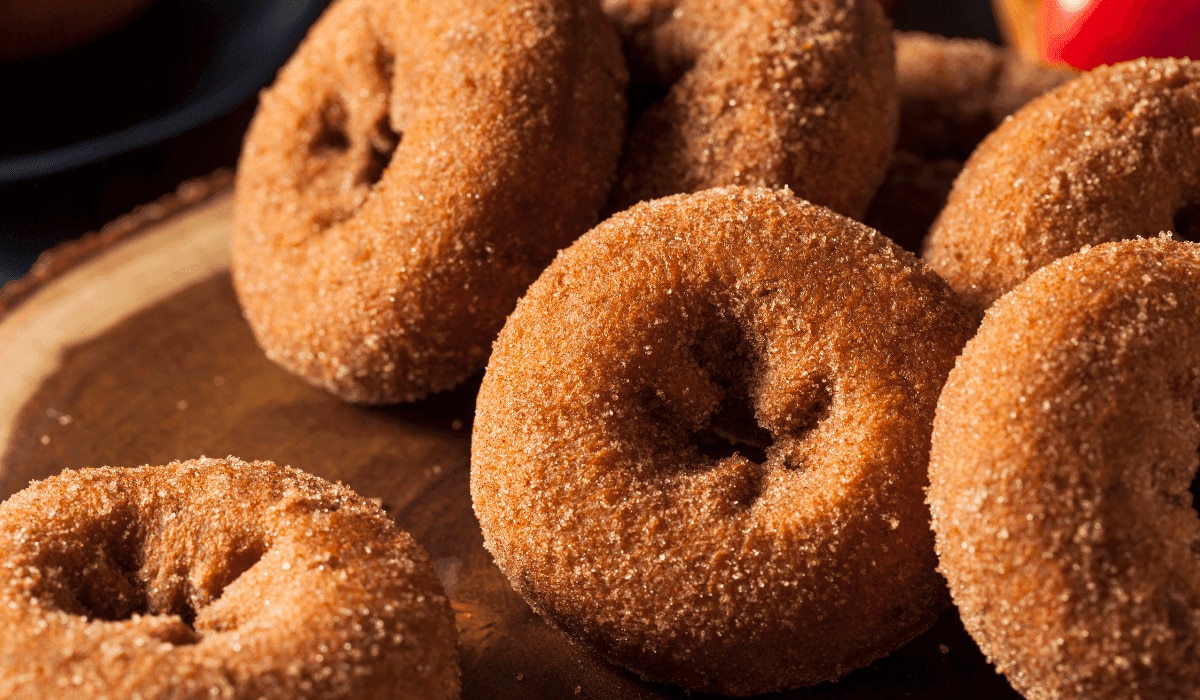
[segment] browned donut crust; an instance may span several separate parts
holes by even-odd
[[[864,226],[781,191],[730,187],[643,203],[604,222],[561,254],[521,301],[497,341],[478,399],[472,447],[472,497],[488,548],[515,588],[552,624],[644,677],[708,691],[744,696],[836,678],[893,650],[926,629],[944,603],[923,496],[928,443],[936,395],[973,323],[947,286],[911,255]]]
[[[592,0],[339,0],[327,11],[262,100],[243,149],[237,189],[233,245],[233,278],[248,321],[269,357],[291,371],[351,402],[381,403],[411,400],[455,385],[484,366],[493,339],[516,300],[556,252],[595,222],[614,175],[624,127],[625,71],[618,40]]]
[[[1200,393],[1200,245],[1159,239],[1110,243],[1061,259],[1037,272],[990,308],[977,336],[967,345],[940,398],[933,436],[929,496],[941,565],[966,627],[999,670],[1029,699],[1157,700],[1197,697],[1200,673],[1200,523],[1189,488],[1197,469],[1197,398]]]
[[[974,309],[981,310],[1044,265],[1090,244],[1158,234],[1162,230],[1190,228],[1189,211],[1200,202],[1200,65],[1183,59],[1143,59],[1097,69],[1030,103],[984,141],[968,161],[926,243],[924,257]]]
[[[651,84],[650,92],[664,93],[633,125],[613,200],[615,210],[656,197],[726,185],[790,187],[801,196],[851,216],[861,215],[880,181],[894,145],[897,119],[890,24],[876,0],[601,0],[625,40],[634,84]]]
[[[1075,71],[1028,62],[1013,52],[981,40],[950,38],[917,32],[895,32],[896,69],[900,116],[897,151],[862,221],[884,233],[907,250],[917,251],[944,204],[964,161],[983,138],[1028,101],[1078,75]]]
[[[230,458],[197,460],[156,467],[71,470],[32,485],[0,506],[0,696],[7,698],[84,697],[93,698],[457,698],[459,684],[454,616],[425,552],[378,507],[347,489],[291,468]]]

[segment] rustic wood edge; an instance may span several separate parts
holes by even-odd
[[[234,181],[234,170],[227,168],[221,168],[209,174],[182,182],[174,190],[149,203],[137,206],[130,212],[106,224],[97,231],[87,233],[78,238],[61,243],[43,252],[25,275],[0,286],[0,316],[4,315],[35,292],[64,273],[117,243],[137,235],[187,210],[231,189]]]

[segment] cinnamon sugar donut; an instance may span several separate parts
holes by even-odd
[[[982,310],[1037,269],[1088,244],[1153,235],[1168,228],[1194,236],[1189,214],[1200,201],[1200,65],[1182,59],[1143,59],[1094,70],[1031,103],[981,143],[959,177],[927,241],[924,256],[973,309]]]
[[[1078,75],[1075,71],[1028,62],[1012,51],[981,40],[950,38],[917,32],[895,32],[896,69],[900,116],[897,151],[862,221],[884,233],[907,250],[919,251],[925,236],[945,204],[951,187],[965,160],[983,138],[1028,101]]]
[[[973,325],[947,286],[913,257],[866,227],[780,191],[730,187],[643,203],[604,222],[563,252],[522,299],[497,341],[478,399],[472,446],[471,496],[490,552],[518,592],[551,623],[645,678],[740,696],[837,678],[895,649],[927,628],[944,602],[923,500],[929,433],[938,390]]]
[[[612,203],[618,210],[642,200],[723,185],[790,186],[801,196],[854,217],[861,215],[882,177],[895,140],[896,108],[890,25],[877,0],[601,0],[625,41],[635,92],[650,105],[633,125]]]
[[[30,486],[0,506],[0,696],[11,698],[81,697],[144,698],[456,698],[459,687],[454,616],[431,564],[420,547],[376,506],[345,488],[290,468],[231,459],[199,459],[157,467],[70,470]]]
[[[1135,700],[1195,698],[1200,682],[1200,522],[1189,486],[1196,474],[1200,385],[1200,245],[1159,239],[1109,243],[1063,258],[1035,273],[989,309],[977,336],[966,346],[941,395],[933,434],[929,496],[941,565],[967,630],[1014,687],[1030,699],[1074,698]]]
[[[329,8],[262,100],[243,149],[235,205],[232,273],[244,314],[269,357],[290,371],[352,402],[381,403],[410,400],[453,386],[484,366],[491,342],[516,300],[556,251],[594,224],[614,175],[624,127],[625,71],[618,40],[593,2],[569,0],[438,0],[339,0]]]

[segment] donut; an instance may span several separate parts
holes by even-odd
[[[11,698],[81,697],[98,698],[451,698],[459,695],[455,618],[425,552],[378,507],[344,487],[271,462],[201,459],[155,467],[70,470],[32,485],[0,505],[0,661],[0,696]]]
[[[949,38],[918,32],[895,32],[896,70],[900,109],[900,123],[897,148],[927,157],[947,157],[965,160],[983,138],[1026,103],[1079,75],[1076,71],[1060,67],[1051,67],[1028,61],[1013,51],[976,39]]]
[[[1200,385],[1200,245],[1161,238],[1106,243],[1061,259],[1039,270],[989,308],[977,335],[966,347],[940,396],[933,433],[928,496],[942,570],[968,632],[1014,687],[1030,700],[1069,698],[1140,700],[1196,697],[1200,674],[1200,522],[1189,486],[1196,474]]]
[[[851,216],[860,216],[881,180],[895,141],[896,113],[891,25],[875,0],[605,0],[601,4],[623,37],[630,66],[635,115],[612,201],[614,212],[643,200],[727,185],[790,187],[801,196]]]
[[[707,692],[747,695],[833,680],[886,654],[927,629],[945,603],[923,496],[929,435],[938,391],[974,324],[947,286],[911,255],[864,226],[780,190],[729,187],[642,203],[602,223],[561,254],[524,296],[499,336],[478,396],[471,452],[471,494],[487,548],[516,590],[555,627],[643,677]]]
[[[983,138],[1028,101],[1078,75],[1074,71],[1032,63],[1009,50],[981,40],[949,38],[922,32],[895,32],[897,82],[900,112],[897,151],[862,221],[911,251],[919,251],[924,237],[945,204],[949,191],[965,160]]]
[[[1200,199],[1200,140],[1195,129],[1200,122],[1200,65],[1179,59],[1143,59],[1114,66],[1099,68],[1028,104],[984,141],[967,162],[927,240],[923,256],[974,309],[981,311],[1040,267],[1089,245],[1171,231],[1194,236],[1191,212]]]
[[[568,0],[438,0],[338,0],[328,9],[262,99],[242,150],[236,193],[232,247],[233,279],[246,318],[269,359],[347,401],[373,404],[409,401],[452,387],[483,368],[493,339],[516,300],[557,251],[594,224],[612,183],[623,136],[626,75],[618,39],[593,2]]]

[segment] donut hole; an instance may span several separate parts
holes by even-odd
[[[255,540],[244,544],[224,555],[222,563],[204,576],[194,597],[201,599],[203,605],[210,605],[221,597],[225,590],[262,559],[266,551],[264,542]]]
[[[401,140],[401,135],[392,129],[388,117],[385,115],[378,119],[368,136],[368,149],[367,160],[359,176],[360,183],[373,187],[381,178]]]
[[[739,324],[722,319],[715,312],[709,314],[703,331],[697,334],[698,340],[691,345],[690,352],[697,368],[718,390],[717,398],[707,417],[690,435],[690,444],[702,455],[716,461],[739,455],[755,464],[765,464],[774,439],[770,430],[759,423],[752,397],[752,386],[759,362]]]
[[[347,124],[348,116],[340,101],[330,98],[319,111],[319,125],[311,142],[312,155],[317,159],[328,160],[342,157],[349,153],[353,145]],[[370,187],[379,182],[401,140],[401,135],[392,129],[386,114],[376,120],[366,137],[366,156],[356,178],[358,183]]]
[[[166,548],[168,544],[149,541],[127,520],[119,536],[111,537],[108,533],[97,531],[98,543],[90,548],[87,564],[80,566],[65,562],[59,567],[63,574],[52,596],[63,610],[96,621],[119,622],[141,616],[172,617],[178,622],[154,625],[153,636],[179,645],[196,643],[201,639],[194,624],[200,611],[220,599],[226,588],[262,559],[266,550],[265,544],[254,538],[236,543],[230,551],[215,551],[199,560],[190,562],[156,548]]]
[[[386,111],[375,120],[367,135],[367,160],[359,175],[359,183],[372,186],[379,182],[402,138],[402,134],[393,128],[392,115]],[[377,43],[373,54],[375,71],[380,83],[380,88],[387,93],[391,92],[395,71],[396,55],[382,43]],[[390,106],[394,112],[398,107],[394,103]]]
[[[373,58],[376,74],[381,78],[385,85],[390,86],[394,77],[395,65],[395,56],[383,43],[376,43]]]
[[[806,378],[789,394],[785,409],[779,412],[777,433],[788,435],[791,442],[802,441],[824,421],[831,415],[833,401],[833,393],[830,382],[825,375],[814,375]],[[804,469],[806,462],[793,456],[784,460],[784,466],[789,469],[799,470]]]
[[[695,432],[691,437],[692,443],[701,454],[714,460],[720,460],[739,455],[760,466],[767,461],[767,452],[774,442],[771,432],[757,423],[749,400],[744,391],[726,393],[725,399],[707,427]]]
[[[128,536],[108,541],[96,549],[94,556],[78,573],[78,579],[73,589],[76,605],[66,606],[91,619],[110,621],[126,620],[137,614],[149,613],[149,600],[145,583],[138,575],[142,565],[136,543]]]

